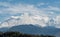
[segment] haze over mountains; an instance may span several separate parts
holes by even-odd
[[[59,25],[60,23],[59,23],[59,20],[57,20],[57,18],[51,18],[49,16],[42,16],[43,15],[39,16],[39,15],[29,15],[29,13],[23,13],[21,16],[11,16],[10,18],[4,21],[0,24],[0,31],[2,31],[2,32],[6,32],[6,31],[18,31],[18,32],[26,33],[26,34],[44,34],[44,35],[56,35],[57,37],[58,33],[60,33],[60,26]],[[58,19],[59,19],[59,18]]]

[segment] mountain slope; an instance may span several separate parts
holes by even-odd
[[[28,34],[39,34],[50,35],[54,35],[58,32],[60,31],[60,29],[59,29],[52,27],[43,27],[45,28],[35,26],[31,24],[29,25],[23,25],[15,26],[9,29],[8,31],[16,31]]]
[[[54,35],[56,35],[56,37],[60,37],[60,32],[58,32]]]
[[[8,29],[9,31],[9,28],[5,27],[1,28],[0,27],[0,32],[7,32]]]

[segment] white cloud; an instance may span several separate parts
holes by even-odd
[[[57,7],[49,6],[46,8],[41,8],[43,9],[36,8],[38,7],[34,5],[24,4],[20,3],[15,5],[8,3],[4,2],[2,3],[1,1],[0,7],[2,5],[8,8],[4,8],[0,10],[0,13],[5,13],[3,12],[12,14],[21,13],[27,13],[25,12],[30,13],[34,15],[41,15],[45,13],[46,12],[48,12],[48,10],[60,11],[60,9]],[[41,3],[39,4],[44,5],[46,3]],[[50,11],[50,13],[51,13],[51,12]],[[53,12],[52,13],[53,15]]]
[[[38,8],[33,5],[24,4],[20,4],[22,3],[15,5],[13,5],[9,3],[4,2],[6,3],[2,3],[1,2],[0,7],[1,5],[8,8],[4,8],[0,10],[1,13],[5,12],[13,14],[20,13],[25,13],[26,12],[36,14],[42,13],[43,11],[38,9]]]
[[[60,11],[60,8],[51,6],[49,6],[50,10],[59,11]]]
[[[60,8],[58,7],[52,6],[49,6],[43,10],[48,10],[46,11],[50,10],[55,11],[60,11]]]
[[[1,13],[8,13],[13,14],[22,13],[24,13],[22,14],[27,13],[34,15],[31,17],[28,15],[27,14],[23,16],[16,16],[18,17],[13,16],[11,17],[16,19],[17,18],[21,18],[21,20],[19,20],[23,25],[23,23],[26,24],[30,24],[30,23],[34,24],[38,24],[42,26],[46,26],[46,24],[44,23],[48,22],[49,18],[48,15],[44,14],[46,10],[48,11],[49,10],[60,11],[60,9],[57,7],[50,6],[46,8],[40,9],[34,6],[35,5],[24,4],[20,4],[22,3],[15,5],[13,5],[9,3],[3,2],[5,3],[0,3],[0,7],[1,5],[8,8],[4,8],[0,10]],[[40,3],[40,5],[44,5],[44,3]],[[54,14],[54,12],[49,12],[52,14]],[[18,23],[19,23],[19,22],[18,21]]]
[[[21,16],[11,16],[13,17],[9,18],[10,20],[7,21],[2,23],[1,26],[2,27],[9,27],[10,25],[10,27],[18,25],[29,24],[27,25],[31,24],[43,27],[46,27],[47,26],[46,22],[47,24],[50,19],[49,17],[45,15],[46,16],[36,15],[30,16],[29,13],[25,13]],[[60,17],[60,16],[58,16],[55,18],[54,19],[55,24],[54,22],[55,25],[53,25],[57,28],[60,28],[60,19],[59,21]],[[52,24],[51,26],[53,26]],[[11,19],[11,18],[12,18],[13,19]],[[18,20],[17,21],[17,19],[18,19]],[[6,23],[6,24],[5,25],[5,23]],[[8,25],[8,23],[9,23],[9,24]]]
[[[48,16],[44,16],[43,18],[47,24],[47,21],[48,23],[49,17]]]
[[[45,3],[38,3],[37,6],[41,6],[46,4]]]
[[[57,28],[60,28],[60,15],[59,15],[54,18],[55,24],[54,26]]]
[[[34,19],[39,20],[43,19],[42,18],[42,16],[36,15],[31,17]]]
[[[20,17],[18,16],[11,16],[11,18],[12,18],[16,19]]]
[[[54,12],[49,12],[49,14],[54,14]]]
[[[56,20],[57,22],[55,23],[60,24],[60,15],[58,15],[57,17],[56,15]]]
[[[22,4],[21,3],[16,5],[13,5],[9,3],[4,2],[2,3],[1,1],[0,6],[8,7],[6,8],[4,8],[0,10],[1,13],[8,13],[12,14],[23,13],[29,13],[33,15],[40,15],[43,11],[34,6],[34,5]],[[17,18],[19,17],[12,16],[12,18]],[[27,19],[27,21],[28,21],[28,20]],[[31,22],[32,22],[32,21],[31,20]]]
[[[37,23],[38,26],[45,27],[48,20],[48,17],[46,16],[42,17],[44,16],[35,15],[37,16],[29,16],[29,13],[24,13],[24,15],[20,16],[12,16],[10,19],[10,20],[6,21],[1,24],[1,27],[7,27],[11,26],[9,27],[18,25],[29,24],[27,25],[31,24],[36,25]],[[11,18],[12,18],[13,19],[11,19]],[[45,19],[44,20],[44,18],[45,18]],[[18,20],[17,21],[17,19],[18,19]]]

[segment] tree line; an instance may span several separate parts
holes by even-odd
[[[4,32],[6,33],[0,32],[0,37],[54,37],[56,36],[48,35],[35,35],[29,34],[25,34],[18,32]]]

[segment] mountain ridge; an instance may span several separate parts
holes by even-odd
[[[35,34],[40,34],[40,33],[45,35],[50,34],[48,35],[53,35],[57,33],[58,32],[60,32],[60,29],[58,29],[54,27],[55,28],[47,27],[43,27],[45,28],[35,26],[33,25],[18,25],[20,26],[15,26],[11,28],[10,28],[12,31],[17,30],[15,31],[20,31],[21,33],[20,29],[21,29],[23,33],[28,33]],[[11,30],[9,30],[9,31],[10,31]],[[27,32],[25,32],[25,31],[26,31]]]

